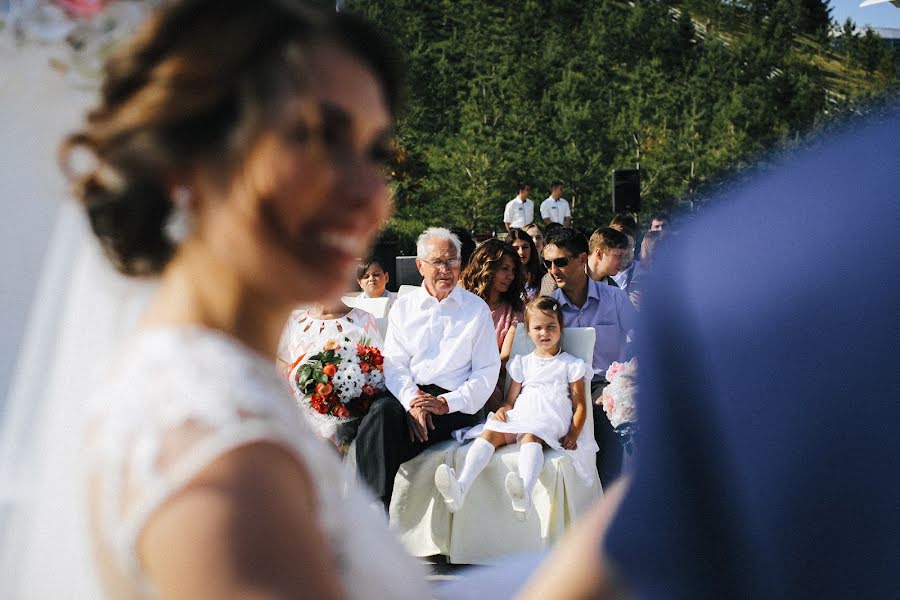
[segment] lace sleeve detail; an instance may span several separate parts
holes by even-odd
[[[240,447],[255,443],[266,442],[278,445],[296,454],[288,436],[267,420],[247,418],[238,423],[213,430],[202,424],[190,422],[163,434],[164,441],[156,449],[151,441],[137,439],[119,471],[120,476],[113,476],[117,469],[107,469],[94,480],[99,502],[96,513],[102,541],[110,547],[120,566],[130,577],[140,580],[142,570],[137,558],[137,541],[150,517],[203,470],[219,458]]]
[[[208,466],[231,451],[246,445],[263,442],[279,445],[303,462],[303,454],[297,440],[308,434],[303,428],[302,420],[285,388],[269,361],[248,362],[234,361],[219,353],[210,361],[176,352],[167,358],[154,356],[126,367],[95,395],[91,407],[102,407],[90,417],[86,445],[88,497],[91,505],[92,529],[103,553],[111,558],[115,569],[143,588],[146,584],[136,553],[138,539],[152,515]]]

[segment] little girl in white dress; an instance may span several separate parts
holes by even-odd
[[[562,312],[557,300],[541,295],[526,306],[524,315],[526,330],[536,349],[531,354],[513,357],[507,365],[507,371],[512,380],[506,396],[506,402],[482,424],[466,433],[467,439],[477,436],[467,454],[464,466],[458,478],[452,468],[445,464],[439,466],[435,474],[435,483],[451,513],[459,510],[471,485],[480,472],[486,467],[497,448],[516,442],[520,444],[518,461],[519,473],[510,472],[505,479],[505,488],[518,518],[524,519],[531,506],[531,494],[543,466],[543,446],[574,451],[579,447],[578,440],[586,419],[585,389],[582,382],[586,371],[584,361],[561,350],[560,342],[563,326]],[[580,456],[573,455],[577,467],[590,467],[592,453],[585,447],[588,464],[584,466]]]

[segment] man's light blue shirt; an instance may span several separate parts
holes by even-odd
[[[630,285],[637,275],[638,261],[633,260],[626,269],[621,271],[612,277],[620,289],[621,289],[627,293]]]
[[[565,327],[593,327],[597,333],[593,356],[594,381],[604,379],[606,370],[613,361],[624,361],[628,355],[626,346],[629,333],[635,326],[637,314],[626,293],[620,289],[588,278],[587,298],[583,306],[579,307],[572,303],[561,289],[557,289],[550,295],[561,303]]]

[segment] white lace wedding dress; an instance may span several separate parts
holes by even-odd
[[[139,597],[154,597],[153,584],[143,573],[136,554],[137,537],[150,516],[206,466],[229,451],[246,444],[263,441],[279,445],[294,454],[311,472],[317,488],[320,524],[331,545],[344,587],[352,598],[422,599],[430,597],[422,566],[409,556],[387,530],[385,517],[373,507],[373,499],[355,484],[352,474],[343,468],[334,450],[324,445],[309,429],[272,362],[223,334],[202,328],[174,328],[145,331],[135,338],[112,373],[88,404],[84,482],[89,484],[94,543],[100,548],[97,572],[116,573],[127,591]]]

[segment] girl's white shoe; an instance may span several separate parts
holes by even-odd
[[[444,499],[450,513],[456,513],[462,506],[464,499],[462,487],[456,477],[454,469],[445,464],[441,464],[436,470],[434,479],[436,487]]]
[[[521,477],[517,473],[509,472],[505,479],[505,489],[511,501],[513,509],[518,520],[523,521],[527,519],[527,514],[531,507],[531,496],[525,493],[524,485]]]

